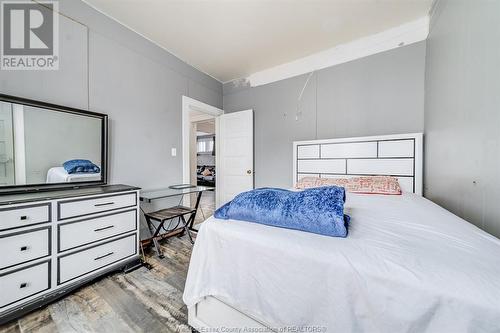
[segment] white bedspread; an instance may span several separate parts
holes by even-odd
[[[47,178],[46,183],[60,183],[73,182],[94,181],[101,181],[101,173],[82,173],[68,174],[64,167],[51,167],[47,173]]]
[[[205,296],[212,295],[248,314],[260,319],[271,327],[314,325],[325,327],[331,332],[500,332],[500,240],[484,232],[429,201],[413,194],[398,196],[360,195],[348,194],[346,205],[352,218],[348,238],[335,238],[238,221],[225,221],[212,218],[203,223],[194,247],[184,294],[184,302],[191,307]]]

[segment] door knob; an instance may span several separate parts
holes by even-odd
[[[245,171],[247,172],[247,174],[251,175],[252,173],[252,171],[250,170]]]

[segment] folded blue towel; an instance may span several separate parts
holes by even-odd
[[[347,228],[350,217],[344,214],[345,191],[343,187],[331,186],[303,190],[298,192],[275,188],[261,188],[239,194],[235,198],[218,209],[214,214],[215,218],[240,220],[273,226],[304,231],[324,235],[336,237],[347,237]]]
[[[64,168],[68,174],[81,173],[98,173],[100,172],[100,168],[88,160],[76,159],[72,160],[70,160],[63,163]]]

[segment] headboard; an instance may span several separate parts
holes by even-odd
[[[305,141],[297,141],[293,143],[293,182],[294,186],[299,179],[306,176],[312,176],[330,178],[345,178],[359,176],[391,175],[398,178],[400,185],[404,191],[422,195],[423,171],[423,133],[413,133],[411,134],[404,134],[377,136]]]

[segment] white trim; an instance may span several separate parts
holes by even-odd
[[[371,55],[393,49],[403,45],[407,45],[422,41],[427,38],[429,29],[429,17],[426,16],[414,21],[384,31],[376,34],[358,39],[294,61],[286,63],[261,71],[252,74],[245,79],[253,87],[258,86],[304,74],[317,70],[329,67]],[[242,79],[236,79],[224,83],[240,81]]]
[[[190,128],[190,112],[191,110],[204,113],[216,118],[217,117],[224,113],[224,111],[212,106],[189,97],[183,95],[182,98],[182,163],[183,177],[182,182],[186,184],[190,182],[190,175],[189,152],[189,146],[190,138],[189,140]]]
[[[26,185],[26,170],[25,147],[25,137],[24,114],[24,109],[23,105],[17,104],[12,104],[12,112],[14,136],[14,140],[15,182],[16,185]]]
[[[293,185],[295,186],[300,175],[313,175],[317,177],[347,177],[363,175],[390,175],[399,176],[407,180],[410,176],[412,179],[408,189],[403,189],[422,196],[423,188],[423,133],[418,133],[405,134],[359,137],[321,140],[297,141],[293,142]],[[392,151],[392,156],[379,156],[379,145],[386,142],[394,143],[405,140],[413,140],[412,146],[403,145]],[[319,156],[311,156],[310,148],[303,157],[298,157],[298,148],[304,146],[318,146]],[[335,156],[324,156],[321,151],[332,145],[339,145],[336,150]],[[403,186],[407,183],[399,183]],[[330,166],[333,162],[337,163]]]

